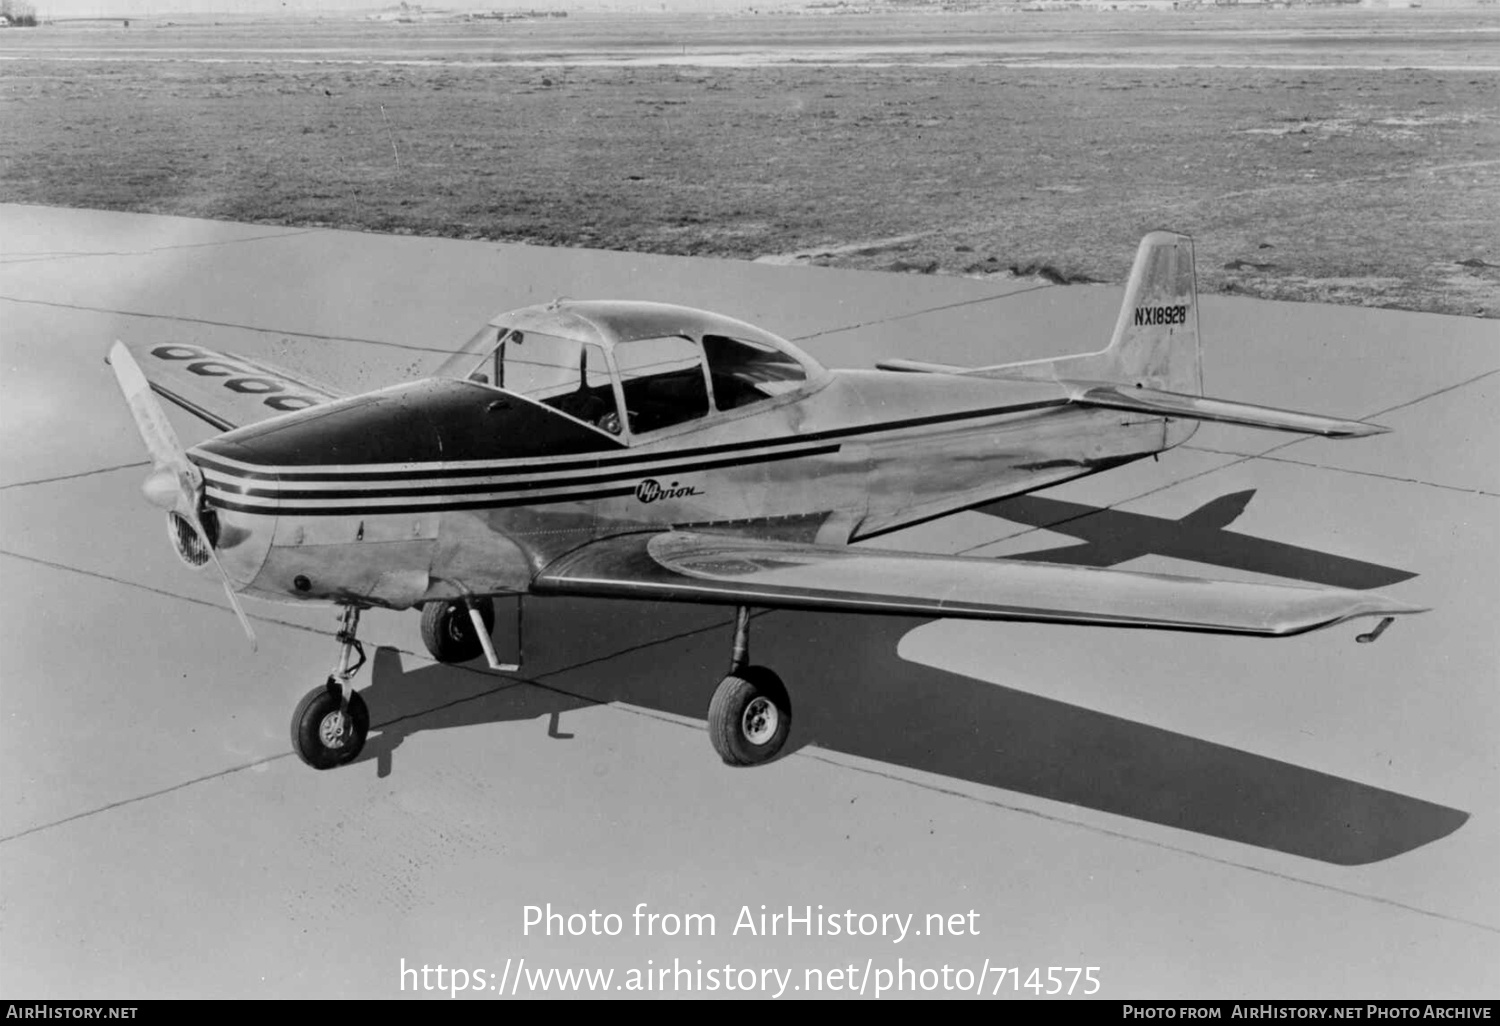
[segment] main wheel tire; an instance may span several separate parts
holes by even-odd
[[[453,664],[471,661],[483,653],[483,644],[475,633],[466,603],[461,602],[429,602],[423,608],[421,624],[421,636],[428,650],[438,662]],[[487,632],[493,631],[495,620],[493,601],[487,598],[476,601]]]
[[[766,762],[776,757],[787,740],[792,720],[791,706],[785,687],[775,673],[763,667],[752,666],[726,676],[717,687],[710,704],[707,718],[710,741],[725,764],[733,766],[751,766]]]
[[[352,762],[359,754],[365,742],[369,726],[369,714],[365,702],[357,692],[350,696],[347,712],[341,712],[342,698],[340,686],[332,681],[309,692],[297,705],[291,721],[291,739],[294,750],[307,765],[319,770],[326,770]]]

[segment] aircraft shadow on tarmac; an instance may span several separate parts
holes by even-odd
[[[902,659],[896,650],[904,634],[928,621],[921,618],[778,612],[756,615],[751,659],[780,669],[792,693],[795,717],[787,753],[808,745],[1336,864],[1355,865],[1384,860],[1446,836],[1467,821],[1467,813],[1387,790]],[[568,742],[559,717],[569,711],[614,701],[700,720],[728,658],[732,622],[727,610],[695,606],[565,598],[527,599],[526,662],[521,679],[491,674],[478,663],[463,668],[430,664],[406,673],[392,648],[377,651],[366,697],[375,729],[359,761],[377,761],[381,775],[391,772],[394,751],[411,735],[455,727],[547,717],[549,735]],[[1016,557],[1106,566],[1152,552],[1341,587],[1374,587],[1415,576],[1403,571],[1222,530],[1243,510],[1252,492],[1223,496],[1178,521],[1025,496],[990,505],[987,513],[1080,536],[1083,544]],[[577,727],[574,742],[588,744],[588,731]],[[1026,630],[1026,625],[994,624],[995,629]],[[704,759],[715,758],[705,738]]]
[[[1077,537],[1083,542],[1006,557],[1012,559],[1101,567],[1113,566],[1145,555],[1168,556],[1216,566],[1279,576],[1324,586],[1363,590],[1388,586],[1415,577],[1414,573],[1307,548],[1224,530],[1245,511],[1256,490],[1251,489],[1224,495],[1175,520],[1030,495],[1018,496],[980,507],[976,511],[1021,524]]]

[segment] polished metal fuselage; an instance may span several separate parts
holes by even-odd
[[[350,482],[335,452],[294,476],[277,467],[259,467],[245,450],[201,446],[192,453],[208,475],[209,497],[220,522],[220,555],[237,589],[277,601],[323,600],[398,608],[469,595],[527,592],[538,572],[559,557],[601,537],[678,528],[834,544],[854,542],[1005,496],[1042,488],[1162,451],[1186,439],[1194,425],[1157,416],[1077,406],[1057,382],[868,371],[832,371],[802,391],[747,408],[718,413],[601,452],[510,460],[404,462]],[[315,439],[318,408],[286,417]],[[236,503],[224,498],[257,491],[265,494]]]

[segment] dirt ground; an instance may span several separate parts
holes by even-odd
[[[1140,233],[1165,226],[1195,235],[1203,290],[1500,318],[1500,11],[1309,14],[708,19],[574,18],[549,24],[376,26],[355,23],[42,29],[0,39],[0,200],[229,219],[943,274],[1039,276],[1058,281],[1122,281]]]

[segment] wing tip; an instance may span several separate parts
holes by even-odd
[[[1361,592],[1344,589],[1309,589],[1322,595],[1312,600],[1313,604],[1297,612],[1287,610],[1287,615],[1275,620],[1264,633],[1276,637],[1289,637],[1323,629],[1364,618],[1380,618],[1385,622],[1372,633],[1376,636],[1396,617],[1430,612],[1432,607],[1420,606],[1399,600],[1379,592]]]
[[[1421,606],[1404,602],[1380,595],[1361,603],[1344,617],[1345,620],[1370,617],[1392,618],[1399,616],[1413,615],[1430,612],[1433,607]]]
[[[1383,425],[1358,421],[1351,421],[1340,425],[1338,430],[1332,433],[1332,437],[1341,438],[1367,437],[1389,433],[1394,429]]]

